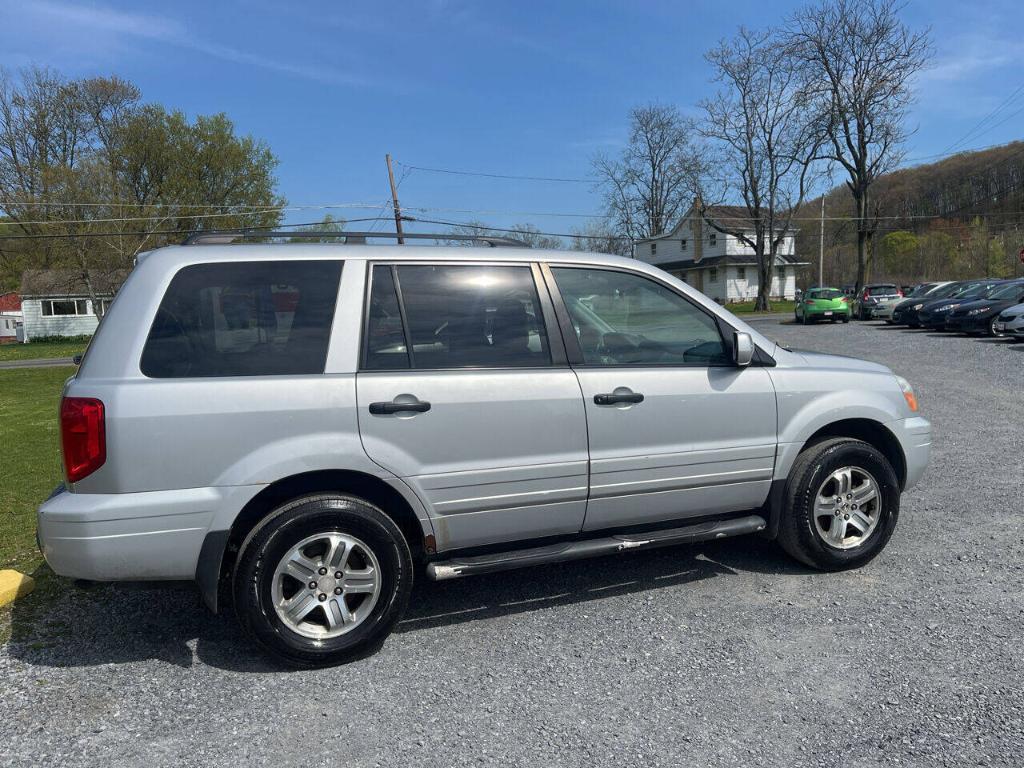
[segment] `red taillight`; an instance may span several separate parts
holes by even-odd
[[[849,301],[849,297],[847,296],[842,296],[840,300],[844,303],[848,303]]]
[[[100,400],[92,398],[67,397],[62,400],[60,410],[61,440],[66,479],[70,482],[76,482],[86,477],[103,465],[106,455],[104,404]]]
[[[897,296],[901,298],[905,297],[904,296],[904,294],[902,290],[897,290]]]
[[[869,294],[867,290],[865,290],[862,295],[862,300],[866,300],[869,298]]]
[[[812,305],[815,303],[813,299],[807,299],[806,302],[807,305]]]

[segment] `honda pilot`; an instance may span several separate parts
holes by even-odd
[[[909,383],[881,364],[782,347],[674,276],[635,260],[587,253],[534,250],[492,239],[483,247],[374,245],[349,232],[342,243],[254,243],[243,235],[200,236],[140,257],[63,392],[59,413],[65,482],[38,510],[38,538],[47,563],[60,576],[99,581],[193,579],[211,610],[233,609],[244,631],[273,655],[298,666],[349,661],[379,647],[405,611],[414,579],[440,580],[753,533],[776,540],[784,551],[808,567],[836,572],[866,564],[885,547],[897,523],[901,494],[920,480],[928,459],[932,433]]]

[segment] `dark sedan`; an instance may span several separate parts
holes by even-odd
[[[994,326],[1001,312],[1024,301],[1024,281],[1015,281],[997,286],[987,298],[962,304],[948,315],[945,324],[946,331],[963,332],[971,335],[984,334],[991,336],[999,335]]]
[[[928,302],[917,312],[917,320],[920,326],[937,330],[943,330],[949,313],[955,310],[964,303],[987,298],[993,290],[1004,282],[999,280],[976,281],[972,286],[960,293],[946,299]]]
[[[906,299],[895,306],[892,313],[892,323],[897,324],[904,324],[916,329],[920,325],[918,313],[931,303],[940,301],[961,294],[975,285],[979,281],[958,281],[945,284],[924,297],[915,297]]]

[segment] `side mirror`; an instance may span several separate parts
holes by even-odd
[[[749,333],[737,331],[734,336],[734,343],[733,347],[734,353],[734,362],[736,366],[741,367],[747,366],[751,363],[754,353],[754,345]]]

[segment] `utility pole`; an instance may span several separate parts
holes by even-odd
[[[819,245],[819,276],[818,287],[824,287],[823,274],[824,233],[825,194],[823,191],[821,198],[821,213],[820,222]]]
[[[401,211],[397,195],[397,191],[393,175],[391,154],[386,154],[386,161],[391,192],[398,244],[404,244]]]

